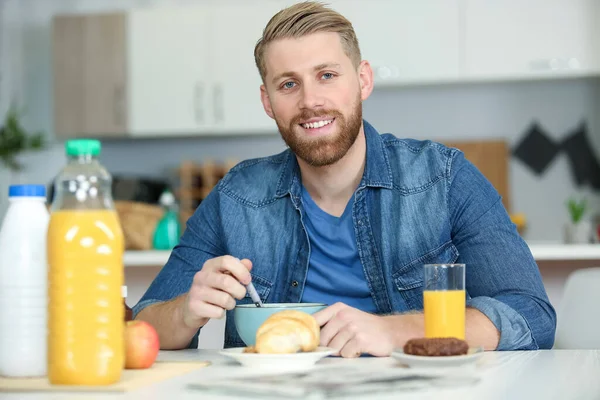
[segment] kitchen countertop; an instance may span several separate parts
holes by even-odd
[[[570,261],[593,260],[600,260],[600,244],[567,244],[548,242],[530,242],[528,244],[536,261],[548,261],[563,260]],[[167,261],[171,251],[127,251],[124,256],[124,263],[126,267],[162,267]]]

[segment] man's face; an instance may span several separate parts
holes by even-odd
[[[335,163],[345,155],[353,144],[362,126],[362,102],[370,94],[372,78],[372,73],[368,64],[364,61],[357,72],[349,57],[345,54],[338,34],[326,32],[313,34],[297,39],[281,39],[270,44],[265,53],[265,61],[267,72],[264,85],[261,89],[261,98],[267,114],[274,118],[284,141],[298,157],[313,166],[323,166]]]

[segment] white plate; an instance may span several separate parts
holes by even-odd
[[[309,352],[302,352],[291,354],[271,354],[243,353],[244,347],[220,350],[220,354],[234,359],[246,367],[254,369],[284,371],[297,370],[310,368],[320,360],[336,352],[336,350],[328,347],[318,347],[315,351]]]
[[[466,355],[450,356],[421,356],[405,354],[402,349],[398,349],[392,352],[391,356],[401,362],[401,363],[413,368],[440,368],[455,367],[469,365],[473,365],[483,356],[484,352],[483,348],[479,347],[475,348],[470,348]]]

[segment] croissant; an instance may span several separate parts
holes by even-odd
[[[314,351],[318,347],[320,339],[320,328],[315,318],[311,315],[305,312],[293,310],[285,310],[273,314],[264,321],[257,331],[254,351],[258,353],[269,354],[283,354]]]

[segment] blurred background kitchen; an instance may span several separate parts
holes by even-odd
[[[226,170],[240,160],[273,154],[285,148],[274,123],[263,111],[259,98],[260,79],[252,58],[254,46],[270,16],[293,0],[0,0],[0,189],[0,219],[6,208],[9,183],[48,183],[65,163],[64,140],[75,137],[93,137],[103,141],[101,161],[115,177],[113,189],[127,238],[126,275],[130,306],[137,302],[170,253],[153,249],[153,231],[165,212],[159,203],[161,194],[170,190],[177,199],[176,209],[182,224]],[[600,0],[334,0],[327,2],[354,22],[364,58],[370,60],[376,75],[376,88],[364,105],[364,117],[381,132],[391,132],[400,137],[435,140],[461,148],[503,195],[505,205],[536,257],[553,305],[559,305],[566,276],[576,269],[600,265],[600,39]],[[218,320],[203,332],[204,347],[220,347],[222,327]]]

